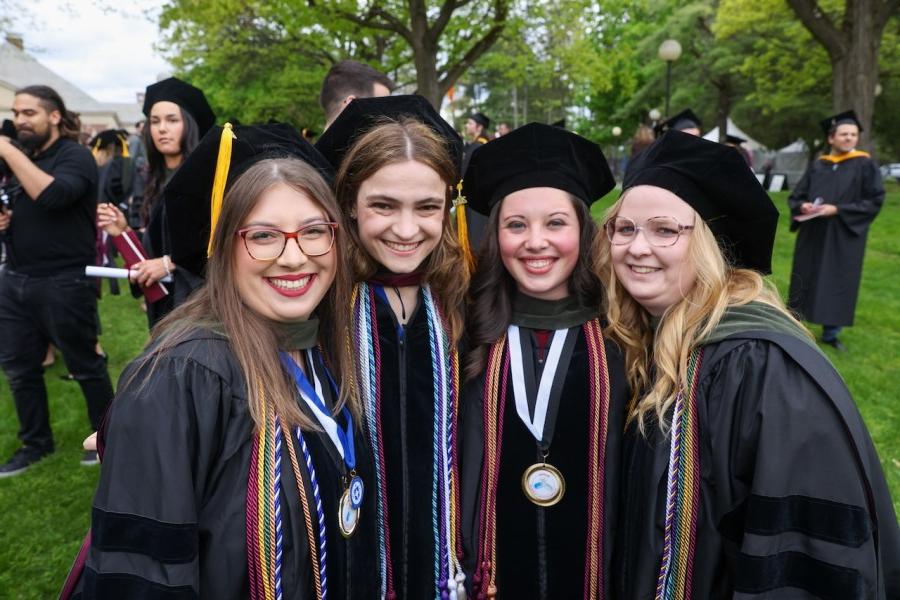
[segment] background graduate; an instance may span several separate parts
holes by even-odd
[[[456,346],[461,334],[464,297],[468,287],[468,269],[450,222],[451,186],[458,182],[462,140],[420,95],[354,99],[316,143],[335,166],[340,165],[334,185],[348,234],[355,287],[352,324],[361,402],[375,459],[379,497],[378,515],[383,597],[415,600],[455,596],[464,584],[459,554],[455,439],[458,392],[458,362]]]
[[[150,258],[131,268],[133,281],[145,288],[151,286],[167,275],[173,274],[172,293],[155,302],[147,304],[148,323],[151,328],[177,305],[181,304],[202,281],[202,273],[179,269],[179,265],[172,257],[173,230],[179,230],[180,225],[174,222],[171,229],[164,199],[164,189],[193,150],[215,122],[215,116],[201,90],[172,76],[146,87],[143,113],[149,119],[144,131],[149,169],[149,174],[140,211],[145,228],[141,241]],[[98,208],[98,225],[111,235],[119,235],[128,228],[126,216],[115,204],[100,204]]]
[[[74,597],[91,598],[372,598],[377,592],[374,479],[359,424],[357,399],[351,394],[352,360],[345,354],[350,287],[338,209],[325,179],[330,165],[291,127],[274,124],[260,127],[214,128],[183,167],[194,174],[178,192],[196,214],[196,223],[182,218],[177,234],[192,239],[199,253],[206,253],[211,221],[213,231],[205,286],[158,325],[146,351],[125,370],[100,437],[106,445],[100,481],[93,505],[92,531],[86,565]],[[222,203],[222,190],[233,179]]]
[[[869,435],[842,380],[761,274],[769,272],[778,213],[736,150],[672,130],[642,154],[619,200],[610,208],[598,249],[609,296],[609,331],[625,350],[629,379],[637,394],[630,410],[623,452],[621,515],[614,552],[614,597],[622,600],[643,599],[805,598],[880,599],[900,597],[900,534],[883,473]]]
[[[615,510],[618,450],[627,399],[621,353],[601,332],[602,283],[594,272],[591,247],[598,230],[588,206],[613,188],[614,181],[599,146],[561,128],[532,123],[477,149],[463,180],[468,207],[490,217],[472,286],[472,308],[467,322],[472,349],[467,357],[462,429],[463,525],[466,536],[466,554],[477,598],[493,597],[543,599],[608,598],[609,561]]]
[[[884,199],[885,193],[877,163],[866,152],[855,149],[861,128],[854,111],[849,111],[827,119],[821,123],[832,152],[820,157],[811,164],[787,200],[793,217],[791,229],[797,233],[788,305],[806,320],[823,325],[822,341],[840,350],[846,349],[837,336],[842,328],[853,324],[869,227],[879,212]]]

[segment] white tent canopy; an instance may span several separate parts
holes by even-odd
[[[727,120],[727,134],[737,136],[748,140],[742,145],[752,152],[765,150],[765,147],[742,130],[729,118]],[[719,128],[718,126],[708,132],[703,137],[704,139],[719,142]]]

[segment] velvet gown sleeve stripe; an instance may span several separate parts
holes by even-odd
[[[110,512],[94,507],[92,513],[92,543],[94,547],[105,552],[115,551],[145,554],[163,563],[181,563],[193,561],[198,555],[198,528],[196,524],[171,524],[140,516]]]

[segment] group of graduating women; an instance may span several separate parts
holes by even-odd
[[[461,175],[462,143],[457,133],[419,96],[354,99],[314,147],[287,125],[212,127],[171,178],[163,194],[168,260],[205,281],[154,328],[145,352],[124,371],[100,435],[103,462],[83,564],[70,577],[66,593],[75,598],[526,598],[530,599],[887,598],[900,596],[900,534],[878,458],[844,383],[761,275],[769,270],[778,213],[735,149],[674,131],[666,133],[639,157],[619,197],[598,225],[588,207],[615,185],[599,147],[564,129],[533,123],[482,146]],[[490,217],[474,262],[468,251],[466,210]]]

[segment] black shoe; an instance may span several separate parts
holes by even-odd
[[[11,458],[4,464],[0,466],[0,478],[5,478],[17,475],[25,471],[50,453],[43,453],[33,448],[26,447],[22,447],[15,451]]]
[[[825,344],[831,346],[838,352],[843,353],[847,352],[847,347],[837,338],[830,340],[821,340]]]
[[[97,451],[93,450],[84,451],[83,456],[81,460],[81,465],[86,466],[92,466],[99,465],[100,463]]]

